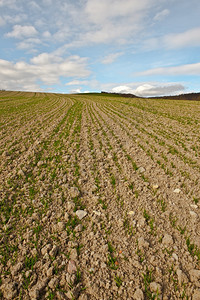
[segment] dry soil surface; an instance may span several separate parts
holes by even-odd
[[[200,203],[200,103],[195,101],[130,99],[109,95],[68,95],[14,92],[0,92],[0,235],[0,299],[77,299],[82,300],[141,299],[200,299],[200,227],[199,223]]]

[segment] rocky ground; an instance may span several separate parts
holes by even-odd
[[[195,101],[130,99],[109,95],[67,95],[14,92],[0,92],[0,126],[1,130],[0,143],[0,219],[0,299],[77,299],[82,300],[141,299],[200,299],[200,227],[199,223],[200,197],[199,177],[200,179],[200,103]]]

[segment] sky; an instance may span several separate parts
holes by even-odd
[[[150,96],[171,95],[194,92],[200,92],[200,0],[194,0],[72,0],[37,0],[33,1],[21,0],[0,0],[0,89],[23,91],[34,91],[64,93],[97,92],[105,91],[109,92],[132,93],[138,96]]]

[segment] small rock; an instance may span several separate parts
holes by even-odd
[[[64,219],[67,223],[69,220],[69,214],[66,212],[64,216]]]
[[[39,289],[35,288],[31,290],[30,289],[29,294],[30,298],[34,300],[39,299],[40,295],[40,293]]]
[[[59,231],[63,231],[65,228],[65,223],[63,222],[58,222],[57,225],[57,230]]]
[[[197,218],[198,215],[193,211],[190,211],[190,214],[192,218]]]
[[[10,299],[8,300],[15,298],[17,295],[18,294],[17,285],[14,281],[13,283],[6,284],[6,283],[1,286],[1,289],[3,293],[3,295],[5,298],[6,299]]]
[[[198,207],[198,206],[194,204],[189,205],[192,207],[190,208],[197,209]]]
[[[49,268],[46,273],[47,275],[47,277],[51,277],[53,275],[54,271],[54,267],[53,266]]]
[[[88,300],[88,296],[85,294],[81,294],[78,299],[79,300]]]
[[[70,253],[70,257],[72,260],[76,260],[78,256],[77,254],[77,250],[76,249],[72,249]]]
[[[62,300],[66,299],[67,300],[67,298],[66,298],[64,293],[60,291],[57,291],[56,294],[57,298],[55,299]]]
[[[192,297],[192,300],[199,300],[200,298],[200,289],[196,290],[195,290]]]
[[[41,254],[43,255],[48,254],[48,252],[52,249],[52,245],[51,244],[47,244],[46,246],[41,249]]]
[[[52,278],[49,283],[48,285],[53,291],[55,289],[59,282],[57,278]]]
[[[59,249],[55,244],[52,249],[49,253],[50,256],[55,257],[57,254],[59,250]]]
[[[178,261],[178,257],[176,253],[173,253],[172,256],[174,259]]]
[[[101,212],[97,211],[94,210],[93,213],[98,216],[101,216]]]
[[[128,214],[130,216],[134,216],[135,214],[135,212],[133,211],[129,211]]]
[[[159,188],[159,186],[155,184],[154,186],[153,184],[153,189],[155,190]]]
[[[37,164],[38,167],[42,166],[44,163],[43,161],[39,161]]]
[[[80,192],[77,187],[71,187],[69,192],[71,197],[74,198],[78,197],[80,194]]]
[[[158,293],[157,292],[160,294],[161,292],[161,288],[160,284],[159,284],[155,282],[151,282],[150,285],[150,291],[154,293]]]
[[[77,272],[77,269],[75,261],[71,260],[70,260],[68,264],[68,266],[67,270],[69,274],[72,274]]]
[[[138,170],[139,173],[144,173],[146,171],[144,167],[140,167]]]
[[[83,210],[77,210],[76,213],[77,216],[80,220],[84,218],[87,214],[87,212]]]
[[[176,188],[173,192],[177,194],[178,194],[182,191],[181,190],[177,188],[177,190]]]
[[[21,270],[23,267],[23,263],[18,263],[17,265],[13,266],[13,269],[12,267],[11,272],[12,276],[13,276],[17,275],[20,270],[21,272]]]
[[[144,227],[146,222],[145,218],[141,217],[142,218],[139,218],[137,226],[140,227],[144,228],[142,227]]]
[[[24,203],[23,202],[21,206],[23,211],[25,211],[27,207],[28,206]]]
[[[121,228],[122,227],[124,226],[124,221],[122,219],[118,219],[118,224]]]
[[[71,202],[68,202],[67,205],[67,210],[69,211],[73,211],[75,207],[75,203]]]
[[[39,220],[40,217],[38,213],[33,213],[32,216],[31,216],[33,221],[35,221]]]
[[[23,171],[24,170],[19,170],[18,173],[19,176],[25,177],[25,175]]]
[[[76,226],[74,230],[76,232],[80,232],[84,229],[83,228],[82,224],[80,224]]]
[[[162,243],[165,245],[169,245],[173,244],[173,240],[171,235],[165,234],[162,240]]]
[[[133,297],[133,299],[138,300],[144,300],[144,295],[142,290],[141,289],[137,289],[134,294]]]
[[[91,273],[93,273],[95,271],[94,268],[90,268],[89,271]]]
[[[26,271],[25,275],[27,279],[30,275],[31,277],[32,271],[33,270],[28,270],[30,271]]]
[[[66,295],[67,297],[67,299],[74,299],[74,296],[72,292],[70,291],[68,291]]]
[[[9,156],[9,152],[8,151],[4,151],[2,154],[3,157]]]
[[[143,239],[145,238],[142,237],[138,238],[138,244],[139,248],[148,248],[149,247],[149,243],[145,240]]]
[[[191,271],[190,269],[189,275],[190,273],[190,278],[192,282],[198,282],[196,281],[200,280],[200,270],[192,269]]]
[[[178,279],[179,284],[182,285],[180,284],[188,282],[188,278],[187,277],[183,271],[179,269],[176,270],[176,271]]]

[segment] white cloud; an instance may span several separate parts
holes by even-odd
[[[36,56],[31,59],[31,63],[32,63],[36,65],[46,65],[56,63],[60,63],[64,60],[62,58],[51,53],[42,53],[37,56]]]
[[[14,24],[18,23],[18,24],[27,19],[29,17],[25,14],[21,13],[20,14],[10,15],[5,15],[4,17],[4,21],[5,19],[6,23]]]
[[[44,31],[46,32],[42,32],[44,33],[42,34],[44,38],[48,38],[46,39],[51,38],[51,33],[48,31]]]
[[[170,14],[170,11],[167,9],[165,9],[155,15],[154,20],[156,21],[160,21]]]
[[[27,85],[32,86],[36,86],[38,81],[42,82],[42,83],[47,85],[56,84],[60,82],[60,77],[69,78],[76,77],[83,78],[89,76],[90,73],[87,68],[87,59],[76,56],[71,56],[65,59],[63,58],[55,57],[51,54],[45,53],[35,57],[28,63],[21,61],[14,63],[4,60],[0,60],[0,76],[1,88],[12,89],[25,90]]]
[[[112,89],[111,91],[115,93],[122,93],[127,94],[129,93],[134,94],[135,90],[128,86],[119,86],[112,88]]]
[[[30,49],[34,52],[35,52],[34,48],[36,44],[41,44],[41,40],[37,38],[28,38],[30,39],[25,39],[25,40],[17,44],[17,48],[20,49]]]
[[[113,1],[104,0],[98,1],[100,0],[88,0],[86,6],[85,10],[88,16],[90,21],[94,23],[101,24],[108,20],[117,18],[122,17],[132,17],[132,22],[134,23],[136,17],[136,21],[140,15],[141,12],[145,11],[151,6],[152,2],[151,0],[128,0],[124,1],[118,0],[111,0]]]
[[[33,26],[26,26],[16,25],[13,27],[13,31],[10,32],[5,35],[8,37],[13,37],[19,39],[27,37],[31,37],[37,35],[38,32],[37,31]]]
[[[142,50],[147,51],[151,51],[157,49],[163,48],[163,49],[167,50],[190,47],[190,48],[198,46],[200,46],[200,38],[199,40],[200,32],[200,27],[196,27],[196,28],[191,29],[184,32],[171,34],[168,34],[164,36],[158,37],[152,37],[142,41],[141,46]]]
[[[80,89],[76,89],[69,92],[72,94],[77,94],[81,93],[81,90]]]
[[[0,16],[0,27],[5,25],[5,23],[6,23],[4,19]]]
[[[32,2],[29,2],[29,4],[32,9],[39,10],[41,9],[39,5],[34,1],[30,1]]]
[[[87,85],[91,82],[87,80],[83,81],[79,80],[74,80],[72,81],[71,81],[65,84],[67,86],[83,85]]]
[[[0,7],[8,7],[13,9],[17,8],[16,0],[0,0]]]
[[[144,84],[136,88],[135,93],[138,96],[161,96],[175,94],[182,92],[186,89],[185,88],[182,84],[173,84],[161,85],[157,86],[149,84]]]
[[[123,44],[129,42],[131,37],[136,36],[143,28],[145,23],[145,19],[148,9],[153,5],[154,1],[152,0],[139,0],[141,1],[133,0],[128,0],[124,1],[118,0],[101,0],[103,1],[95,0],[88,0],[85,8],[86,18],[89,21],[88,24],[93,24],[92,29],[87,30],[84,36],[83,36],[85,43],[108,43],[115,42],[113,43]]]
[[[190,46],[191,47],[196,46],[200,46],[200,38],[199,40],[200,34],[200,27],[197,27],[181,33],[173,34],[168,35],[164,37],[164,44],[169,48],[178,48]]]
[[[200,63],[196,63],[194,64],[188,64],[179,66],[171,67],[159,68],[151,69],[141,72],[136,73],[136,75],[140,76],[159,75],[195,75],[199,76],[200,74]]]
[[[147,15],[155,4],[155,0],[128,0],[124,1],[116,0],[87,0],[83,1],[79,1],[76,5],[68,2],[66,5],[62,5],[62,9],[55,25],[53,38],[60,42],[65,43],[65,49],[80,47],[85,45],[98,44],[102,43],[105,44],[112,44],[110,43],[121,44],[130,43],[134,38],[138,38],[141,31],[147,22]]]
[[[123,52],[117,52],[119,53],[114,53],[107,55],[109,56],[104,57],[104,59],[102,61],[103,64],[109,64],[113,63],[116,59],[124,54]]]
[[[117,93],[128,94],[133,94],[140,97],[141,97],[161,96],[175,94],[183,92],[185,88],[182,84],[178,83],[174,83],[160,84],[161,83],[154,84],[146,83],[135,86],[137,84],[135,83],[126,85],[118,86],[117,86],[111,89],[111,92]]]

